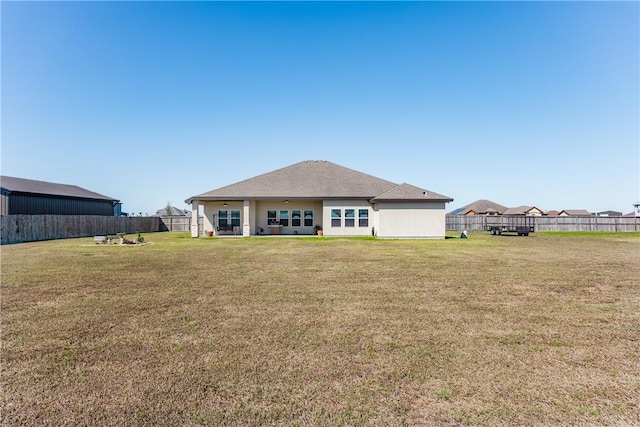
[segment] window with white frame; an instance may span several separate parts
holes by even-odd
[[[240,225],[241,211],[239,210],[234,210],[236,209],[232,210],[231,211],[231,225],[234,227],[239,227]]]
[[[342,210],[340,209],[331,209],[331,226],[334,227],[341,227],[341,222]]]
[[[279,221],[280,225],[284,226],[288,226],[289,224],[289,211],[287,210],[280,210],[280,217]]]
[[[228,210],[218,210],[218,226],[221,227],[228,227],[229,223]]]
[[[368,227],[368,223],[369,211],[368,209],[359,209],[358,212],[358,226],[361,227]]]
[[[270,225],[277,224],[277,211],[275,210],[267,210],[267,225]]]
[[[291,216],[292,226],[297,227],[301,226],[301,211],[299,210],[292,210],[291,212]]]
[[[314,211],[312,210],[304,210],[304,226],[309,227],[309,226],[313,226]]]
[[[344,220],[344,226],[347,227],[355,227],[355,209],[345,209]]]

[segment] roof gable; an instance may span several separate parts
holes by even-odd
[[[266,198],[357,198],[371,198],[396,186],[397,184],[326,161],[315,161],[311,160],[301,162],[233,184],[191,197],[185,202],[189,203],[194,199],[207,200]]]
[[[477,214],[494,213],[503,214],[508,208],[504,206],[486,199],[481,199],[464,206],[459,213],[465,215],[471,212],[475,212]]]
[[[589,211],[582,209],[567,209],[560,211],[558,215],[561,216],[591,216],[591,214]]]
[[[528,206],[524,205],[526,206],[522,206],[510,208],[506,209],[503,213],[503,215],[528,215],[532,213],[532,212],[536,212],[542,215],[543,211],[540,209],[534,206]]]
[[[373,202],[388,201],[444,201],[449,202],[453,200],[452,198],[405,183],[396,186],[372,199]]]
[[[5,190],[11,192],[48,195],[101,200],[117,201],[118,200],[74,185],[71,185],[34,180],[5,176],[0,176],[0,186]]]
[[[424,200],[424,194],[425,190],[406,184],[401,185],[323,160],[307,160],[267,173],[188,198],[185,203],[190,203],[194,200],[210,200],[283,199],[343,199],[347,198],[362,199],[373,199],[388,192],[386,200]],[[452,199],[433,192],[427,192],[430,196],[429,200],[451,201]]]

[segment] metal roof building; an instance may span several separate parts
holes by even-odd
[[[0,213],[4,215],[24,214],[31,215],[45,214],[62,215],[91,215],[110,216],[119,215],[120,204],[118,200],[77,186],[4,176],[0,176],[0,192],[1,196]]]

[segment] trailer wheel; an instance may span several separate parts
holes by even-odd
[[[495,229],[492,228],[490,231],[491,235],[495,235]]]
[[[497,235],[501,235],[502,231],[501,229],[497,229],[496,232]]]
[[[527,233],[523,233],[524,236],[528,236],[529,235],[528,231]]]

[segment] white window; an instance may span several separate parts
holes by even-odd
[[[277,224],[277,211],[275,210],[268,210],[267,213],[267,225]]]
[[[369,210],[367,209],[359,209],[358,211],[358,215],[359,227],[368,227],[368,218]]]
[[[313,226],[314,211],[312,210],[304,210],[304,226],[309,227],[309,226]]]
[[[231,210],[231,225],[234,227],[239,227],[240,225],[241,211],[239,210]]]
[[[345,227],[354,227],[355,225],[355,209],[345,209]]]
[[[280,210],[280,225],[284,226],[288,226],[289,224],[289,211],[287,210]]]
[[[299,210],[292,210],[291,213],[292,226],[297,227],[301,226],[301,211]]]
[[[342,213],[341,209],[331,209],[331,226],[334,227],[341,227],[341,219]]]
[[[228,210],[218,210],[218,226],[221,227],[225,227],[229,226]]]

